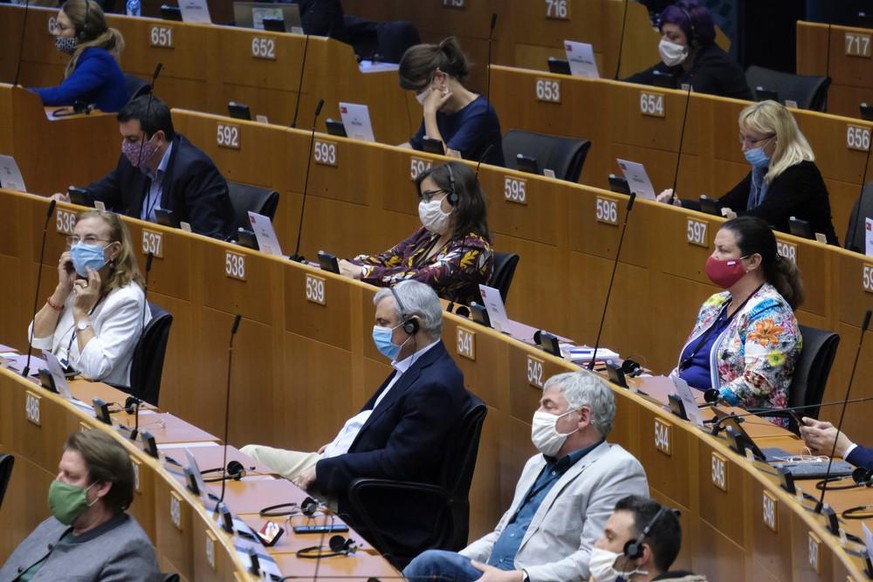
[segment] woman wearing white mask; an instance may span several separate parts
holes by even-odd
[[[414,91],[423,111],[423,119],[418,131],[409,141],[401,146],[422,151],[425,137],[443,142],[444,146],[459,153],[461,158],[493,165],[504,166],[500,124],[495,110],[485,97],[467,89],[463,84],[469,74],[470,65],[458,42],[453,36],[437,44],[421,44],[410,47],[401,58],[398,71],[400,86],[405,90]]]
[[[52,352],[64,366],[93,380],[99,380],[121,386],[129,386],[129,371],[134,348],[151,313],[144,306],[143,278],[136,262],[130,235],[124,222],[115,214],[103,211],[92,210],[79,213],[73,235],[68,238],[69,249],[61,254],[58,265],[58,285],[36,316],[27,335],[33,334],[32,347]]]
[[[745,79],[745,75],[736,61],[715,43],[715,29],[710,12],[695,0],[680,0],[663,10],[660,19],[660,30],[662,37],[659,46],[661,62],[646,70],[625,78],[625,82],[654,85],[656,75],[669,75],[675,79],[677,88],[689,83],[695,92],[753,101],[754,96]]]
[[[378,255],[362,254],[350,260],[340,260],[340,270],[343,275],[379,286],[390,286],[401,280],[412,279],[428,284],[444,299],[466,304],[478,297],[478,284],[489,284],[493,269],[493,257],[490,234],[487,223],[485,200],[475,173],[463,163],[451,162],[423,172],[416,179],[419,201],[419,216],[422,226],[392,248]]]
[[[722,207],[729,208],[739,215],[758,216],[780,232],[790,232],[789,219],[793,217],[809,222],[813,232],[824,234],[829,244],[839,244],[833,225],[828,192],[820,172],[814,162],[815,156],[808,142],[786,107],[774,101],[765,101],[750,105],[742,110],[739,116],[739,139],[745,158],[752,168],[745,178],[717,201]],[[668,188],[657,197],[660,202],[668,202],[694,208],[695,202],[682,201]]]

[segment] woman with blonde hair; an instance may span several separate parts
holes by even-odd
[[[135,346],[150,315],[144,296],[144,282],[135,259],[132,241],[126,226],[117,214],[89,209],[78,214],[74,234],[68,238],[69,249],[61,254],[58,265],[58,284],[32,322],[32,344],[34,348],[51,351],[70,370],[78,372],[93,380],[99,380],[121,386],[129,386],[130,366]]]
[[[77,101],[95,105],[99,109],[106,112],[118,112],[129,99],[125,77],[118,62],[125,43],[119,30],[108,27],[102,10],[96,0],[68,0],[61,7],[53,27],[56,47],[61,52],[71,56],[65,70],[64,80],[59,86],[35,89],[46,106],[71,106]]]
[[[748,105],[739,115],[739,139],[745,158],[752,168],[748,175],[718,201],[721,206],[730,208],[739,215],[758,216],[778,231],[789,232],[789,218],[794,217],[808,222],[814,232],[824,234],[830,244],[839,244],[832,222],[828,191],[819,170],[814,162],[815,156],[807,140],[798,127],[796,121],[786,107],[774,101],[764,101]],[[669,188],[658,196],[658,201],[665,202],[674,196]]]

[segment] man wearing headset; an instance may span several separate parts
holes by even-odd
[[[705,582],[707,578],[684,571],[669,571],[681,548],[681,528],[676,511],[661,505],[650,498],[634,495],[630,495],[619,500],[607,522],[602,536],[594,546],[589,565],[592,582],[611,582],[620,579],[630,582],[669,580],[680,582]]]
[[[380,289],[374,297],[375,321],[372,334],[375,346],[382,355],[392,360],[393,371],[357,414],[348,420],[333,440],[315,452],[298,452],[258,445],[246,445],[242,451],[275,470],[302,488],[316,491],[337,504],[338,512],[357,525],[346,496],[349,485],[355,478],[364,477],[437,484],[442,467],[440,452],[445,450],[472,402],[470,394],[464,388],[463,374],[449,355],[440,337],[442,329],[442,309],[438,296],[430,286],[416,281],[404,281],[393,287]],[[369,515],[380,515],[379,532],[399,544],[413,548],[420,547],[438,517],[436,507],[421,507],[413,519],[397,511],[391,499],[383,499],[384,511],[368,506]]]
[[[457,553],[440,550],[428,550],[413,560],[402,573],[410,580],[433,579],[455,581],[507,582],[580,581],[589,579],[589,562],[595,542],[601,537],[608,518],[618,500],[630,494],[647,495],[648,487],[643,467],[629,452],[606,441],[615,419],[615,401],[611,389],[593,373],[582,371],[555,375],[546,382],[540,404],[532,419],[532,442],[539,452],[526,463],[516,488],[512,504],[493,531]]]

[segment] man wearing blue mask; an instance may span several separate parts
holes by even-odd
[[[246,445],[242,451],[275,470],[302,488],[315,491],[337,503],[340,514],[349,514],[346,493],[350,483],[360,477],[379,478],[437,484],[441,467],[440,452],[445,450],[471,403],[471,397],[464,387],[463,375],[449,355],[440,337],[442,329],[442,311],[439,299],[432,287],[416,281],[404,281],[392,288],[381,288],[374,297],[375,313],[373,340],[379,352],[391,360],[394,370],[356,415],[348,420],[333,440],[315,452],[298,452],[258,445]],[[383,526],[395,536],[402,536],[414,547],[414,533],[407,516],[394,516],[387,506]],[[422,508],[419,523],[434,523],[437,517],[428,515],[428,508]]]
[[[138,523],[126,511],[134,499],[135,477],[129,453],[108,433],[95,429],[74,432],[67,438],[56,478],[49,486],[48,503],[52,516],[44,521],[17,547],[0,570],[0,581],[80,580],[123,580],[135,582],[157,581],[161,579],[152,543]]]

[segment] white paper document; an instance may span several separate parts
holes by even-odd
[[[638,197],[648,200],[655,200],[656,198],[652,184],[643,165],[639,163],[620,159],[617,159],[618,164],[624,176],[628,183],[630,190],[635,193]]]
[[[703,427],[703,420],[693,394],[692,390],[685,380],[674,373],[669,376],[676,389],[677,394],[681,400],[685,409],[686,415],[690,421],[699,427]]]
[[[212,23],[208,7],[206,0],[179,0],[178,4],[181,14],[183,22],[190,23]]]
[[[498,289],[480,284],[479,286],[480,294],[489,317],[492,327],[499,332],[510,332],[510,324],[502,298]]]
[[[348,137],[366,141],[374,142],[375,138],[372,127],[367,105],[340,102],[339,107],[342,121]]]
[[[43,350],[42,355],[45,360],[47,368],[55,382],[55,386],[61,396],[68,400],[73,400],[73,396],[68,386],[63,367],[55,355],[49,351]]]
[[[249,211],[248,213],[251,224],[257,240],[260,251],[276,256],[284,257],[280,244],[270,219],[266,216]]]
[[[6,155],[0,155],[0,188],[22,192],[27,192],[24,181],[14,157]]]
[[[865,255],[873,257],[873,218],[865,218]]]
[[[593,46],[590,44],[565,40],[564,45],[567,58],[572,76],[577,76],[595,79],[599,78],[599,73],[594,55]]]

